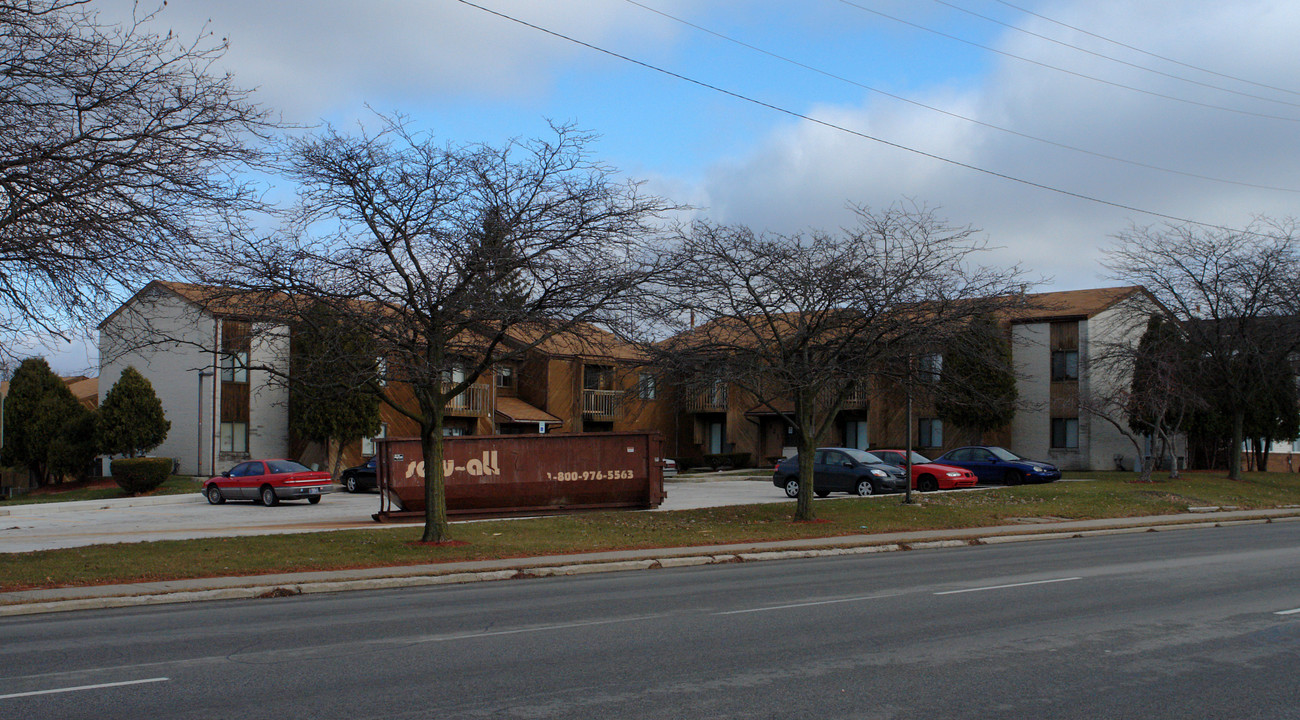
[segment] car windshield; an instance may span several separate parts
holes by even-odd
[[[996,447],[988,448],[998,459],[1006,461],[1012,461],[1021,460],[1022,458],[1011,452],[1002,448]]]
[[[854,460],[859,463],[866,464],[881,464],[884,462],[877,456],[868,452],[856,449],[845,449],[844,452],[850,456]]]
[[[930,463],[933,461],[917,452],[911,452],[911,462],[914,464],[925,464]]]
[[[270,460],[266,462],[270,474],[283,474],[310,471],[310,469],[296,462],[285,460]]]

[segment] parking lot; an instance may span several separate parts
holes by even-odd
[[[332,493],[315,506],[304,502],[285,502],[271,509],[254,503],[230,502],[212,507],[197,493],[190,495],[115,501],[93,501],[0,507],[0,552],[22,552],[110,543],[211,538],[365,528],[410,527],[405,524],[380,524],[370,518],[379,508],[379,496],[375,493],[352,495],[342,492]],[[659,510],[671,510],[766,502],[791,502],[769,482],[729,480],[719,481],[666,483],[668,498]]]

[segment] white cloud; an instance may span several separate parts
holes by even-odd
[[[233,70],[240,85],[258,88],[259,102],[283,112],[289,122],[310,123],[340,111],[355,116],[366,102],[385,112],[399,103],[407,110],[422,98],[430,105],[449,95],[471,95],[481,98],[511,98],[521,102],[549,91],[559,68],[585,49],[459,3],[395,0],[360,3],[343,0],[319,0],[309,3],[284,3],[259,0],[170,0],[156,20],[157,32],[173,28],[182,39],[192,38],[204,27],[218,38],[229,37],[232,45],[222,65]],[[590,0],[483,0],[482,5],[538,24],[559,26],[583,40],[624,44],[632,50],[645,50],[667,41],[674,29],[631,5]],[[98,5],[107,20],[130,17],[130,0],[107,0]]]
[[[1058,287],[1082,287],[1104,282],[1097,260],[1113,234],[1131,222],[1160,222],[1156,218],[1026,187],[806,123],[776,129],[747,156],[716,164],[702,186],[711,218],[785,230],[806,226],[833,227],[847,220],[846,201],[885,205],[905,196],[939,206],[952,221],[985,228],[993,244],[1007,247],[993,256],[1001,261],[1017,260],[1054,278]],[[917,100],[1025,133],[1154,165],[1258,184],[1300,188],[1298,124],[1205,109],[1101,85],[1004,58],[980,86],[956,92],[940,88]],[[812,116],[921,150],[1036,182],[1134,207],[1214,223],[1242,226],[1253,213],[1287,215],[1297,195],[1203,181],[1111,162],[1020,139],[882,98],[873,98],[858,107],[812,108]],[[1040,7],[1042,13],[1100,33],[1110,33],[1153,52],[1284,87],[1294,82],[1287,70],[1300,64],[1300,52],[1293,38],[1300,33],[1300,6],[1279,2],[1106,2],[1062,2]],[[1300,108],[1259,102],[1156,76],[1007,31],[999,46],[1011,52],[1170,95],[1299,118]],[[1125,52],[1132,61],[1299,103],[1300,97],[1264,90]],[[1115,54],[1123,51],[1080,36],[1069,40]],[[1038,20],[1026,24],[1044,35],[1063,36],[1060,30]]]

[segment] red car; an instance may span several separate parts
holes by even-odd
[[[284,459],[251,460],[238,464],[230,470],[208,480],[204,483],[204,493],[211,504],[220,504],[228,500],[246,500],[259,501],[267,507],[275,505],[281,500],[307,499],[309,503],[316,504],[324,494],[334,490],[330,472],[315,471],[291,460]]]
[[[978,480],[974,473],[964,468],[946,465],[937,464],[916,452],[912,452],[912,488],[923,492],[944,489],[974,487]],[[906,458],[902,450],[872,450],[871,452],[881,458],[884,462],[906,468]]]

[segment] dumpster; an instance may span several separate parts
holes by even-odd
[[[662,438],[657,432],[607,432],[593,433],[445,437],[443,468],[446,481],[447,514],[452,518],[547,514],[582,510],[655,508],[664,500]],[[425,510],[424,458],[418,438],[388,438],[377,440],[377,481],[381,498],[377,521],[422,518]]]

